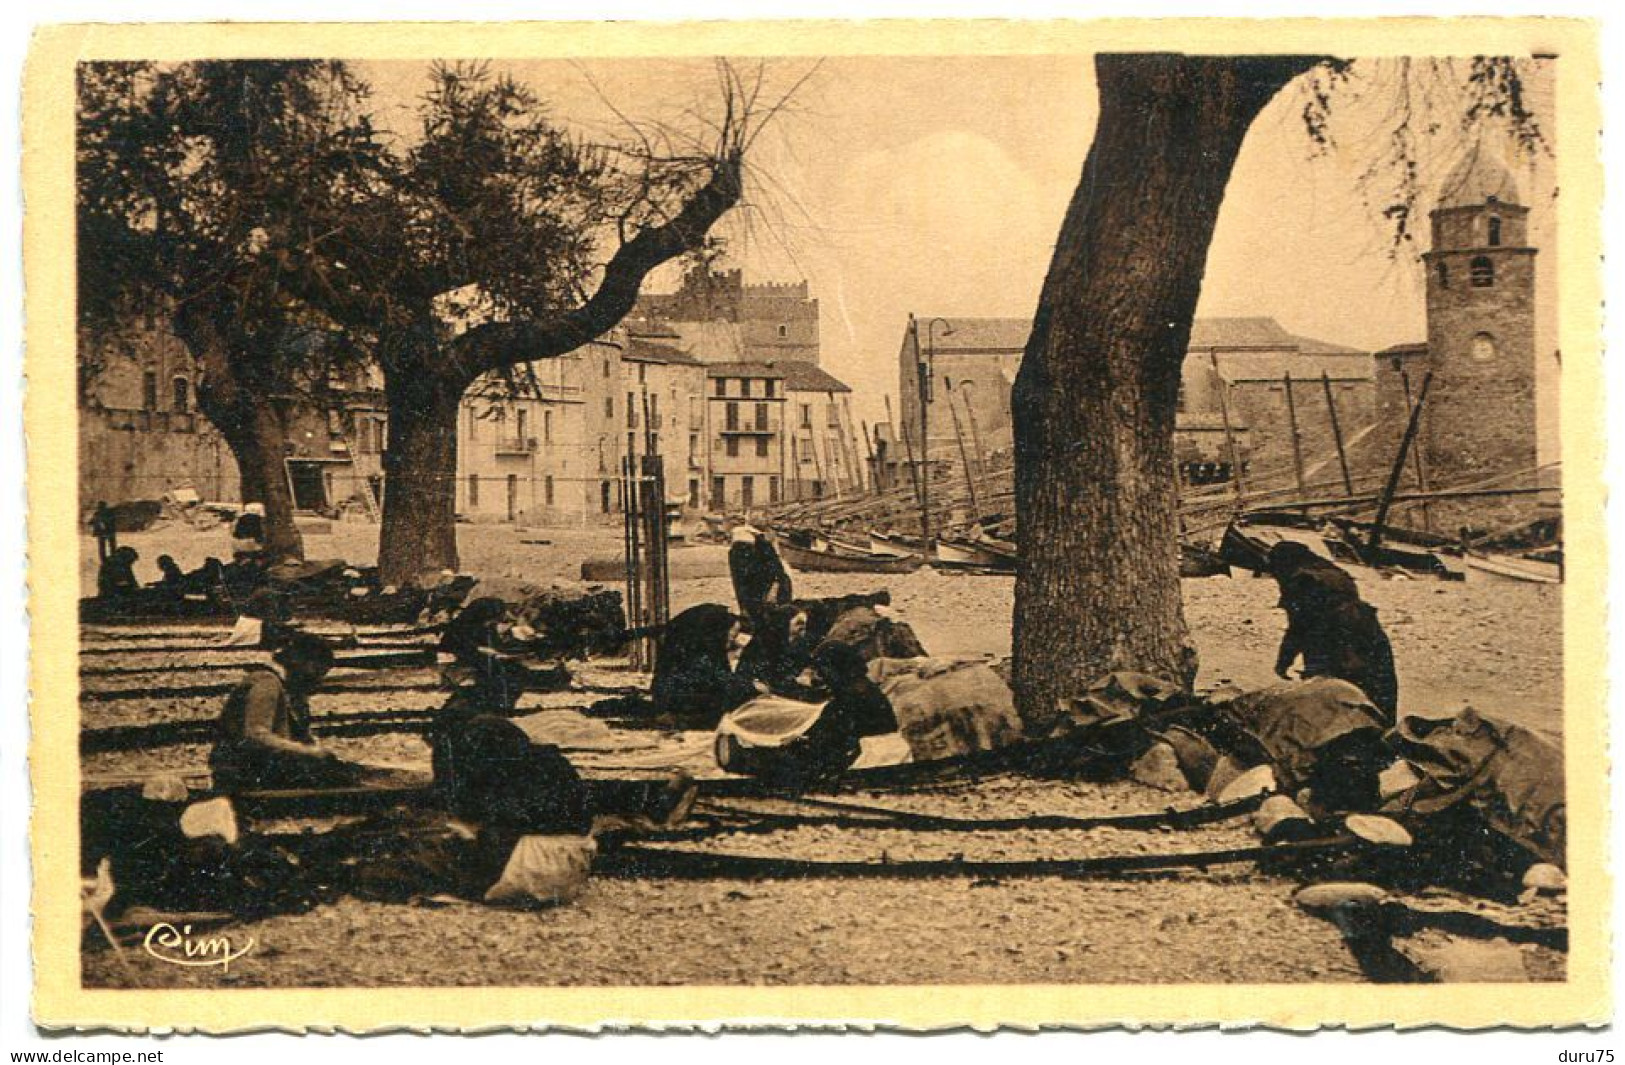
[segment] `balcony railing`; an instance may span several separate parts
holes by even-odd
[[[500,455],[524,455],[534,453],[537,448],[537,441],[535,437],[513,437],[499,440],[496,445],[496,453]]]

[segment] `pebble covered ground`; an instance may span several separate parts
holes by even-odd
[[[237,927],[256,947],[226,971],[172,967],[133,950],[124,964],[105,948],[85,951],[82,976],[89,986],[464,986],[468,985],[1121,983],[1358,981],[1364,979],[1334,927],[1291,903],[1298,882],[1242,864],[1095,880],[1052,878],[883,880],[709,881],[595,879],[573,905],[517,912],[458,901],[392,905],[351,900]],[[1405,711],[1449,714],[1467,704],[1561,738],[1561,588],[1496,582],[1451,584],[1361,576],[1362,593],[1377,606],[1396,649]],[[1221,849],[1254,842],[1246,818],[1192,829],[922,833],[813,824],[773,833],[714,836],[684,847],[737,853],[824,859],[930,858],[1019,859]],[[831,596],[885,585],[932,654],[1009,654],[1010,579],[943,575],[924,570],[907,576],[797,575],[798,594]],[[1137,813],[1200,801],[1134,784],[996,778],[924,791],[846,794],[842,799],[961,817]],[[1244,577],[1186,581],[1185,606],[1203,660],[1199,684],[1266,685],[1282,625],[1272,582]],[[527,696],[527,730],[561,744],[594,776],[704,759],[706,737],[612,728],[567,709],[591,699],[578,692]],[[619,540],[604,530],[547,531],[551,544],[522,545],[511,527],[468,526],[461,529],[465,569],[543,582],[574,579],[584,558],[614,556]],[[217,695],[87,700],[81,724],[88,728],[210,717]],[[85,676],[87,690],[134,689],[150,677],[174,686],[229,683],[240,660],[165,653],[117,657],[119,667],[207,663],[192,673]],[[196,744],[86,756],[86,775],[107,777],[201,768],[207,749]],[[159,553],[171,553],[187,568],[224,551],[226,532],[173,525],[123,538],[142,553],[141,573]],[[428,749],[416,735],[334,738],[331,746],[348,758],[426,770]],[[717,547],[682,548],[683,567],[720,574],[673,583],[674,608],[732,598]],[[431,690],[319,695],[316,712],[428,708],[441,698]],[[376,526],[339,524],[306,542],[310,557],[372,558]],[[1532,978],[1561,979],[1562,957],[1542,947],[1515,947]],[[94,547],[81,544],[85,575],[92,577]],[[594,684],[630,679],[595,671]],[[87,670],[113,664],[86,657]],[[428,681],[427,670],[397,678]]]

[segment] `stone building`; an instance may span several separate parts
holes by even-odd
[[[150,323],[122,338],[80,336],[80,365],[100,367],[93,375],[82,373],[78,405],[79,509],[90,510],[99,500],[111,503],[158,499],[176,489],[192,489],[205,500],[236,501],[240,491],[235,459],[221,436],[195,407],[196,364],[183,344],[169,333]]]
[[[627,455],[640,456],[650,454],[660,456],[668,500],[681,500],[688,509],[702,509],[709,466],[706,425],[706,365],[674,344],[677,335],[665,329],[638,330],[629,336],[622,358],[624,391],[629,405]]]
[[[678,329],[692,344],[689,352],[706,362],[795,360],[817,364],[820,358],[819,305],[805,281],[782,283],[746,283],[741,269],[718,270],[703,266],[689,268],[675,293],[641,295],[631,319],[665,323]],[[683,328],[708,324],[713,328],[708,330]]]
[[[1232,440],[1246,471],[1274,478],[1293,477],[1292,424],[1295,413],[1306,469],[1323,477],[1337,460],[1326,396],[1328,383],[1345,443],[1352,446],[1374,418],[1374,390],[1370,353],[1289,333],[1270,317],[1196,319],[1183,366],[1175,443],[1183,481],[1196,485],[1230,481]],[[1010,394],[1032,324],[1025,318],[941,317],[912,321],[905,331],[899,355],[900,432],[910,432],[913,450],[919,452],[920,360],[931,362],[926,402],[929,451],[934,460],[955,457],[960,435],[990,455],[1008,453],[1014,444]]]
[[[767,364],[783,372],[788,422],[786,451],[783,457],[787,496],[792,499],[808,499],[861,491],[865,482],[863,444],[850,414],[850,387],[822,369],[810,363],[792,360]]]
[[[785,389],[785,371],[761,362],[723,362],[706,366],[709,391],[707,396],[711,443],[709,508],[718,511],[746,511],[783,500]]]
[[[189,488],[205,501],[238,502],[241,484],[234,456],[219,433],[197,408],[196,391],[199,370],[187,348],[156,319],[115,337],[81,337],[81,365],[97,369],[82,376],[78,406],[80,505],[161,499],[169,492]],[[379,500],[385,439],[384,404],[376,373],[357,371],[329,381],[325,397],[269,395],[262,401],[280,406],[288,428],[283,468],[298,511],[329,514],[349,506],[364,508],[366,491]]]
[[[1431,249],[1424,254],[1427,331],[1426,343],[1401,345],[1379,352],[1376,361],[1377,403],[1386,454],[1395,454],[1410,411],[1407,392],[1419,394],[1428,374],[1432,374],[1419,428],[1420,474],[1431,487],[1459,486],[1531,471],[1537,466],[1535,275],[1537,250],[1528,243],[1528,213],[1511,173],[1484,148],[1470,152],[1445,180],[1431,214]],[[1517,517],[1529,509],[1524,501],[1434,507],[1430,516],[1444,528]]]
[[[466,520],[546,524],[571,524],[599,520],[618,509],[618,481],[628,407],[621,397],[625,376],[622,338],[615,336],[594,341],[562,356],[529,362],[503,380],[493,377],[477,382],[463,398],[459,416],[456,512]]]

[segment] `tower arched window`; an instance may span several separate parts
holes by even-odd
[[[1502,220],[1498,217],[1490,216],[1487,223],[1487,244],[1493,247],[1500,246],[1502,242]]]
[[[178,413],[189,413],[191,406],[191,391],[189,379],[184,376],[178,375],[172,378],[172,409]]]
[[[1483,256],[1473,258],[1470,264],[1470,276],[1472,286],[1476,288],[1485,288],[1494,286],[1494,265],[1491,259]]]
[[[1486,332],[1479,332],[1473,337],[1471,347],[1471,356],[1478,361],[1489,361],[1495,358],[1498,351],[1494,337]]]
[[[1436,261],[1436,274],[1439,287],[1444,289],[1448,289],[1450,284],[1448,264],[1442,260]]]

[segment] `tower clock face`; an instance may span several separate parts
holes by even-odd
[[[1471,346],[1471,357],[1477,361],[1488,361],[1493,359],[1497,354],[1494,338],[1485,332],[1474,335]]]

